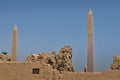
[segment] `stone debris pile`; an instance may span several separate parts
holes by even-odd
[[[56,51],[53,51],[51,56],[50,53],[46,52],[45,52],[38,54],[32,54],[32,55],[27,57],[26,62],[41,62],[46,64],[50,64],[53,68],[54,69],[56,69],[60,71],[67,71],[74,72],[72,64],[72,47],[70,46],[64,46],[57,55]]]

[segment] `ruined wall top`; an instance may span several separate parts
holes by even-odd
[[[60,71],[68,71],[73,72],[74,70],[73,71],[72,60],[72,46],[64,46],[57,55],[56,51],[53,51],[51,55],[49,54],[51,53],[45,52],[36,54],[32,54],[32,55],[27,57],[26,62],[41,62],[45,64],[49,64],[54,68],[52,69],[56,69]]]

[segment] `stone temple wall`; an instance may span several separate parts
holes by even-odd
[[[106,70],[102,72],[95,72],[91,73],[87,72],[71,72],[63,71],[59,73],[59,72],[54,69],[51,69],[53,68],[49,65],[44,64],[40,63],[21,62],[17,63],[19,62],[7,62],[3,63],[0,63],[0,80],[120,80],[120,71],[118,70]]]
[[[51,66],[47,65],[45,65],[38,63],[27,63],[21,62],[23,63],[18,62],[20,63],[16,62],[7,62],[5,63],[0,63],[0,80],[52,80],[52,70]]]
[[[5,53],[1,53],[0,56],[0,80],[120,80],[120,56],[114,56],[113,59],[113,63],[110,70],[105,70],[102,72],[74,72],[72,64],[72,47],[70,46],[66,46],[62,48],[58,54],[55,53],[57,52],[53,52],[51,56],[49,53],[35,54],[33,54],[27,58],[25,62],[23,62],[11,61],[11,56],[9,56]]]
[[[63,72],[62,77],[62,79],[60,80],[120,80],[120,71],[118,70],[106,70],[102,72],[92,72],[94,73],[85,72],[81,73],[83,72]]]
[[[60,71],[62,72],[57,71],[54,69],[48,64],[44,64],[36,62],[33,63],[29,62],[6,62],[2,63],[1,61],[0,66],[0,80],[120,80],[120,70],[106,70],[102,72],[95,72],[91,73],[87,72],[76,72]]]

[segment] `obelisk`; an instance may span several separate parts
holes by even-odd
[[[94,36],[93,23],[93,14],[91,8],[88,13],[88,56],[87,69],[88,72],[94,72]]]
[[[13,35],[12,48],[12,61],[17,61],[17,57],[18,49],[18,32],[17,25],[15,25],[13,31]]]

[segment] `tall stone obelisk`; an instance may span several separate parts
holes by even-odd
[[[88,56],[87,69],[88,72],[94,72],[94,36],[93,23],[93,14],[91,8],[88,13]]]
[[[12,61],[17,61],[17,57],[18,49],[18,32],[17,25],[15,25],[13,31],[13,35],[12,48]]]

